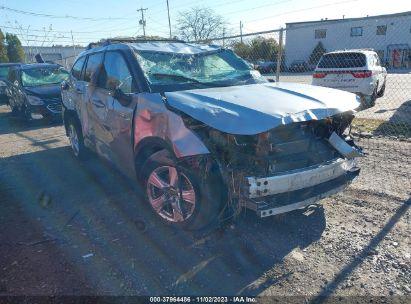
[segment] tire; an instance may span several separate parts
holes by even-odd
[[[377,97],[383,97],[385,92],[386,84],[386,83],[385,81],[379,92],[377,93]]]
[[[376,100],[378,97],[377,91],[378,89],[378,83],[377,83],[375,88],[371,96],[370,97],[368,104],[367,103],[366,108],[370,108],[374,106],[375,106],[376,102]]]
[[[79,159],[83,160],[87,158],[88,152],[84,144],[84,139],[81,126],[77,119],[73,118],[75,117],[70,117],[67,124],[67,132],[70,143],[74,156]]]
[[[16,117],[20,115],[22,113],[19,111],[20,110],[10,104],[11,112],[12,116]]]
[[[218,216],[220,211],[221,201],[221,197],[218,185],[213,182],[214,178],[201,178],[199,170],[194,170],[187,165],[179,164],[168,150],[162,150],[151,155],[142,167],[141,178],[146,200],[157,217],[164,223],[185,230],[202,230],[211,227],[218,222]]]

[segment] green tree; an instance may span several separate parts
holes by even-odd
[[[273,38],[266,38],[259,36],[252,39],[250,43],[238,42],[234,43],[231,47],[236,54],[241,57],[248,60],[255,61],[260,60],[267,61],[271,61],[275,62],[277,59],[277,55],[279,50],[279,46],[277,41]]]
[[[276,61],[279,48],[279,46],[277,42],[274,38],[266,38],[259,36],[258,36],[251,41],[250,46],[250,59],[253,60]]]
[[[315,48],[313,50],[309,58],[309,59],[308,63],[311,65],[317,65],[320,59],[325,52],[326,54],[326,50],[323,45],[322,42],[319,42]]]
[[[7,50],[7,54],[10,62],[23,62],[25,57],[24,51],[20,41],[18,37],[17,36],[13,34],[7,33],[6,36]]]
[[[9,60],[7,54],[7,48],[5,44],[5,38],[1,30],[0,31],[0,63],[8,62]]]
[[[231,47],[234,52],[240,57],[244,59],[249,59],[250,55],[250,49],[251,51],[250,45],[243,42],[235,42]]]

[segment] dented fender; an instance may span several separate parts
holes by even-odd
[[[143,93],[138,95],[138,100],[136,112],[134,118],[134,151],[138,150],[141,143],[150,138],[155,138],[164,140],[173,151],[175,156],[179,158],[210,153],[207,148],[194,132],[185,126],[182,118],[174,112],[169,110],[164,103],[163,98],[159,93]]]

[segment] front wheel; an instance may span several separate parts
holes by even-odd
[[[152,155],[143,166],[142,171],[142,178],[143,184],[146,194],[146,199],[157,216],[164,223],[184,229],[189,230],[197,230],[210,227],[212,223],[217,221],[220,208],[220,198],[219,191],[209,181],[200,178],[199,173],[184,165],[178,164],[168,151],[163,150]]]

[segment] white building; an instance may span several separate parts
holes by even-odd
[[[60,64],[68,69],[72,66],[77,55],[86,49],[82,47],[62,46],[23,46],[25,53],[25,62],[29,63],[36,62],[35,56],[40,53],[44,61],[48,61]]]
[[[361,18],[348,18],[344,19],[312,21],[305,22],[287,23],[286,29],[285,55],[287,67],[295,60],[303,60],[307,62],[314,48],[321,42],[327,52],[336,50],[347,49],[370,48],[374,49],[379,55],[383,63],[390,68],[411,68],[411,12],[404,12],[395,14],[374,16],[369,16]]]

